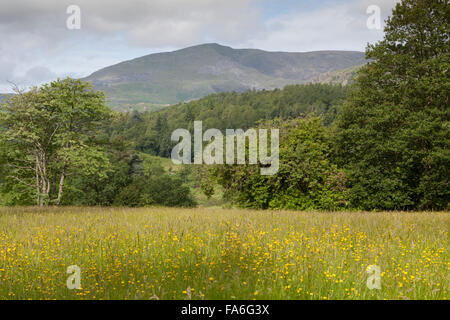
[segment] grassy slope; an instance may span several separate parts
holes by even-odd
[[[448,298],[449,238],[450,212],[339,213],[265,212],[234,210],[152,208],[144,209],[68,208],[0,208],[0,299],[147,299],[151,298],[170,299],[442,299]],[[81,290],[66,289],[67,267],[76,264],[82,269]],[[381,290],[370,290],[366,287],[367,275],[365,271],[368,265],[378,265],[381,269]]]

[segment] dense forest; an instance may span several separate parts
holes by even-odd
[[[450,196],[449,180],[450,164],[450,111],[448,97],[450,86],[448,74],[450,57],[449,32],[450,10],[446,1],[432,1],[428,4],[419,1],[407,0],[397,5],[387,23],[384,40],[367,47],[366,55],[370,62],[361,68],[352,86],[313,84],[288,86],[281,90],[220,93],[197,100],[168,107],[158,112],[116,113],[105,107],[105,94],[93,91],[88,83],[67,78],[9,97],[0,107],[0,202],[4,205],[40,205],[195,206],[196,202],[186,182],[193,180],[210,197],[220,185],[227,201],[238,206],[262,209],[337,209],[392,210],[448,209]],[[261,176],[258,169],[261,165],[241,165],[187,166],[175,171],[165,170],[155,156],[168,158],[175,143],[170,140],[171,134],[177,128],[193,129],[193,122],[202,119],[204,131],[209,128],[225,129],[280,128],[280,170],[275,176]]]
[[[305,116],[311,112],[322,116],[326,125],[332,124],[347,95],[348,89],[340,85],[318,84],[287,86],[283,90],[263,91],[251,91],[244,93],[233,92],[216,94],[194,101],[169,107],[162,111],[141,113],[137,112],[117,114],[116,121],[111,127],[111,136],[119,135],[124,137],[127,141],[132,142],[136,151],[169,158],[173,145],[170,141],[171,133],[178,128],[183,128],[193,131],[194,121],[203,121],[203,129],[216,128],[222,131],[233,128],[246,130],[255,126],[261,121],[277,119],[287,120]]]

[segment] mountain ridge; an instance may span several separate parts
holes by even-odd
[[[243,92],[252,89],[256,90],[282,88],[287,85],[306,83],[312,80],[320,78],[320,75],[358,66],[366,62],[364,53],[356,51],[338,51],[328,50],[298,53],[294,52],[268,51],[257,49],[235,49],[214,43],[209,43],[190,47],[169,52],[156,53],[121,62],[94,72],[83,80],[92,82],[95,88],[106,92],[110,106],[119,110],[127,106],[136,108],[154,105],[169,105],[200,98],[210,94],[231,91]]]

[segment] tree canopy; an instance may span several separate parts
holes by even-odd
[[[68,176],[88,174],[94,178],[100,179],[105,176],[109,166],[109,162],[103,149],[95,140],[98,123],[108,117],[110,111],[104,104],[104,93],[92,91],[89,84],[68,78],[64,80],[55,81],[38,88],[33,88],[25,93],[20,91],[0,106],[0,137],[2,149],[3,163],[6,173],[4,177],[4,185],[13,202],[19,198],[26,203],[34,198],[36,205],[53,204],[60,204],[63,194],[65,181]]]
[[[449,45],[449,35],[450,7],[447,0],[406,0],[396,5],[391,17],[387,21],[384,40],[368,47],[366,56],[373,61],[360,70],[355,86],[343,108],[338,120],[335,146],[337,163],[345,169],[348,175],[350,190],[350,200],[353,206],[365,209],[442,209],[448,207],[450,196],[449,180],[450,156],[450,126],[449,121],[450,111],[448,97],[450,90],[450,83],[448,74],[450,57]]]

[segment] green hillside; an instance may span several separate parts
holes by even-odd
[[[152,54],[105,68],[96,72],[84,79],[92,82],[96,89],[106,92],[110,106],[118,110],[136,109],[142,111],[151,111],[166,105],[197,99],[210,94],[233,91],[242,92],[252,89],[269,89],[282,88],[287,85],[306,83],[324,74],[361,65],[365,63],[364,53],[347,51],[323,51],[304,53],[270,52],[253,49],[236,49],[216,44],[206,44],[166,53]]]

